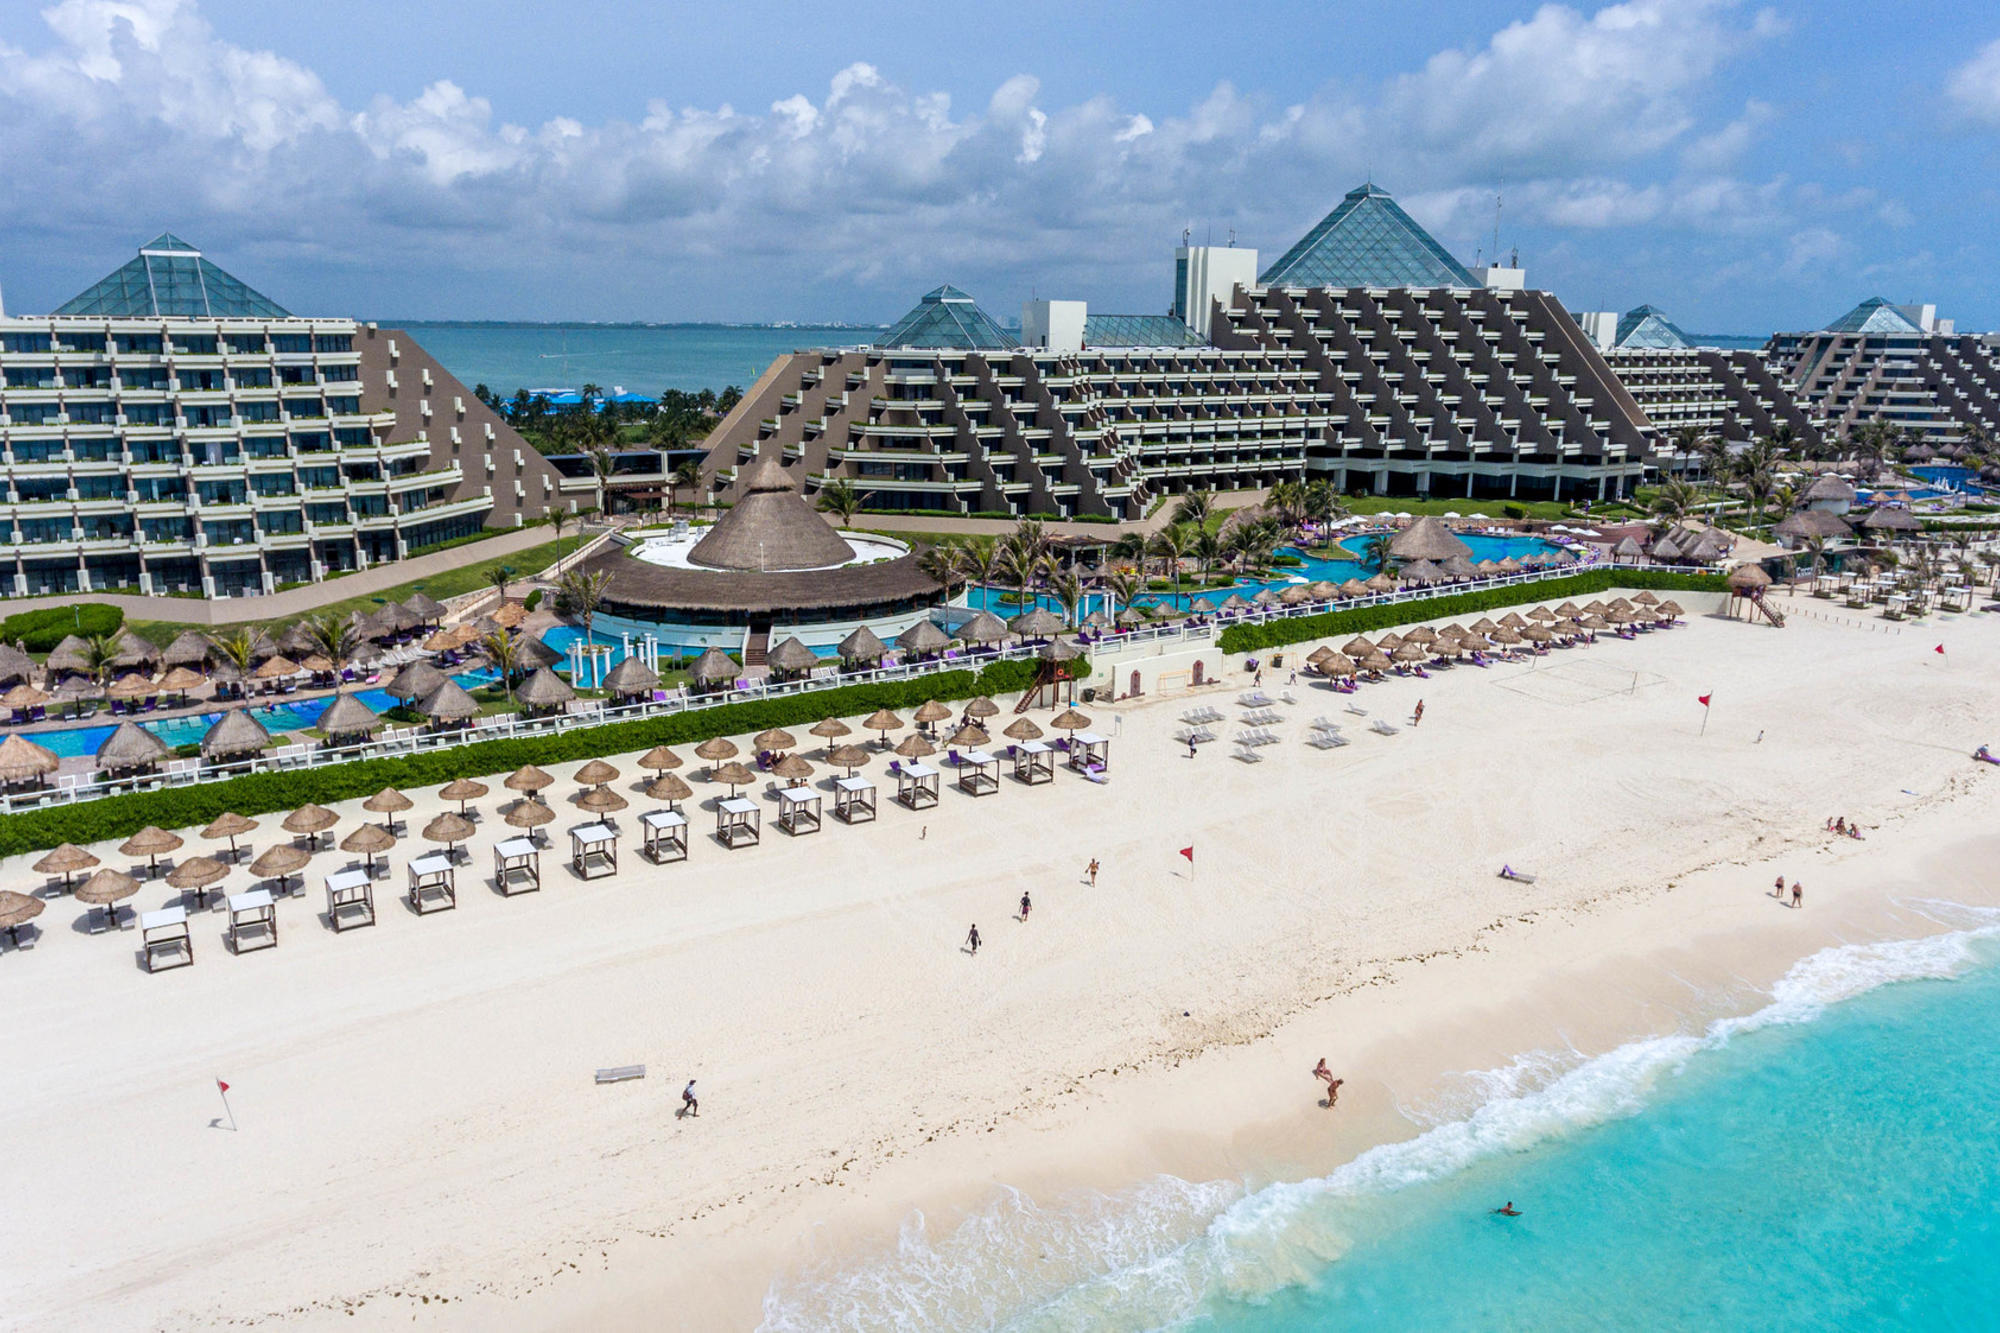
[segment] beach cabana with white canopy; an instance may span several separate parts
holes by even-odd
[[[1096,733],[1085,731],[1070,735],[1068,763],[1073,770],[1095,778],[1102,778],[1108,772],[1108,739]]]
[[[456,905],[456,864],[447,852],[431,853],[412,859],[407,866],[408,881],[407,900],[413,911],[420,915],[434,911],[455,909]]]
[[[999,788],[998,760],[992,755],[978,749],[970,749],[958,756],[959,772],[957,782],[958,787],[969,795],[978,796],[994,793]]]
[[[716,801],[717,818],[716,839],[732,851],[739,846],[756,845],[761,841],[761,811],[755,801],[742,796],[733,796]]]
[[[502,839],[494,848],[495,888],[506,897],[519,892],[535,892],[541,889],[540,857],[541,849],[531,836]]]
[[[372,926],[376,921],[372,882],[369,871],[359,868],[351,868],[328,874],[324,880],[329,922],[336,933],[355,927]]]
[[[847,824],[872,821],[877,817],[877,792],[875,783],[867,778],[851,774],[834,779],[835,793],[835,815]]]
[[[940,776],[939,771],[916,760],[898,760],[894,766],[898,781],[897,800],[912,810],[937,805],[939,798]]]
[[[1017,781],[1030,786],[1054,780],[1054,750],[1040,740],[1026,740],[1013,745],[1013,774]]]
[[[777,792],[779,807],[778,824],[790,835],[797,836],[818,831],[822,825],[822,796],[816,789],[806,786],[780,788]]]
[[[656,864],[688,859],[688,822],[684,814],[678,809],[648,811],[640,815],[639,822],[643,837],[642,853]]]
[[[599,822],[572,828],[570,832],[572,869],[579,879],[589,880],[601,874],[615,874],[618,869],[618,830],[608,823]]]

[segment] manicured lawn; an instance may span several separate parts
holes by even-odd
[[[518,579],[540,572],[557,558],[559,544],[552,540],[516,552],[479,561],[426,578],[394,586],[377,593],[347,598],[321,607],[310,614],[333,613],[344,617],[354,611],[373,612],[387,600],[402,601],[420,589],[439,601],[486,586],[488,572],[503,565],[511,567]],[[166,621],[128,620],[127,627],[157,644],[164,645],[190,626]],[[265,620],[250,620],[236,623],[273,630],[291,623],[300,617],[282,617]],[[563,554],[574,549],[581,538],[567,533],[559,546]]]

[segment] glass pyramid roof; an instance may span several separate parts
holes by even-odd
[[[894,324],[877,345],[887,348],[1011,349],[1019,346],[1018,340],[1008,334],[964,292],[949,285],[943,285],[923,296],[919,304]]]
[[[1884,299],[1878,297],[1865,300],[1827,327],[1827,332],[1848,333],[1922,334],[1923,330]]]
[[[168,232],[140,249],[136,257],[53,311],[58,315],[120,317],[289,318],[289,312],[203,257],[198,249]]]
[[[1480,285],[1434,238],[1404,212],[1386,192],[1370,182],[1349,192],[1341,203],[1264,272],[1259,281],[1265,286],[1324,287],[1447,287],[1474,288]]]
[[[1206,345],[1206,340],[1175,315],[1142,315],[1086,314],[1083,337],[1086,346],[1105,347],[1177,347]]]
[[[1643,305],[1623,314],[1618,321],[1613,346],[1621,348],[1654,349],[1686,348],[1693,345],[1683,332],[1655,307]]]

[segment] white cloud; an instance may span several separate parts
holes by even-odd
[[[644,100],[629,118],[508,123],[481,89],[439,78],[410,99],[384,95],[343,107],[309,67],[222,39],[192,5],[171,0],[64,0],[45,13],[53,45],[34,55],[0,44],[0,133],[10,168],[0,182],[0,226],[89,254],[88,270],[108,269],[141,234],[168,224],[228,259],[248,251],[282,274],[306,261],[341,271],[335,291],[419,292],[456,313],[626,316],[884,313],[940,279],[1103,297],[1105,289],[1164,293],[1162,256],[1192,214],[1274,254],[1371,170],[1421,220],[1468,250],[1490,232],[1494,183],[1506,180],[1503,245],[1517,225],[1590,233],[1651,226],[1792,236],[1812,208],[1858,207],[1783,180],[1743,180],[1733,166],[1776,113],[1753,100],[1728,124],[1706,123],[1699,109],[1720,65],[1772,33],[1772,22],[1718,0],[1634,0],[1585,14],[1558,4],[1374,88],[1342,84],[1282,107],[1224,80],[1186,108],[1137,110],[1104,96],[1051,105],[1033,74],[1015,74],[958,113],[946,92],[901,86],[890,69],[859,61],[756,112]]]
[[[2000,126],[2000,38],[1983,45],[1972,58],[1952,71],[1946,82],[1946,95],[1961,114],[1974,122],[1991,126]]]

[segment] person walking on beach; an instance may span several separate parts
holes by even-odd
[[[1791,906],[1795,909],[1802,908],[1802,900],[1803,892],[1802,885],[1795,880],[1791,887]]]
[[[1415,706],[1412,719],[1412,727],[1420,725],[1424,712],[1424,702],[1420,699]]]
[[[1023,923],[1027,920],[1031,910],[1031,901],[1029,893],[1024,892],[1021,897],[1019,918]]]
[[[1091,887],[1096,887],[1099,866],[1099,861],[1093,857],[1087,867],[1088,882]]]
[[[1326,1107],[1331,1110],[1337,1102],[1338,1089],[1345,1081],[1335,1077],[1330,1070],[1324,1057],[1320,1057],[1312,1075],[1326,1084],[1327,1088]]]
[[[982,941],[975,922],[970,928],[967,939],[967,943],[971,954],[975,956]]]
[[[1196,757],[1196,741],[1192,733],[1188,738],[1188,756],[1191,760]]]
[[[695,1079],[690,1079],[683,1091],[682,1097],[684,1114],[698,1117],[699,1111],[697,1098],[695,1094]]]
[[[1786,883],[1782,873],[1777,878],[1775,884],[1774,895],[1781,900],[1785,897]]]

